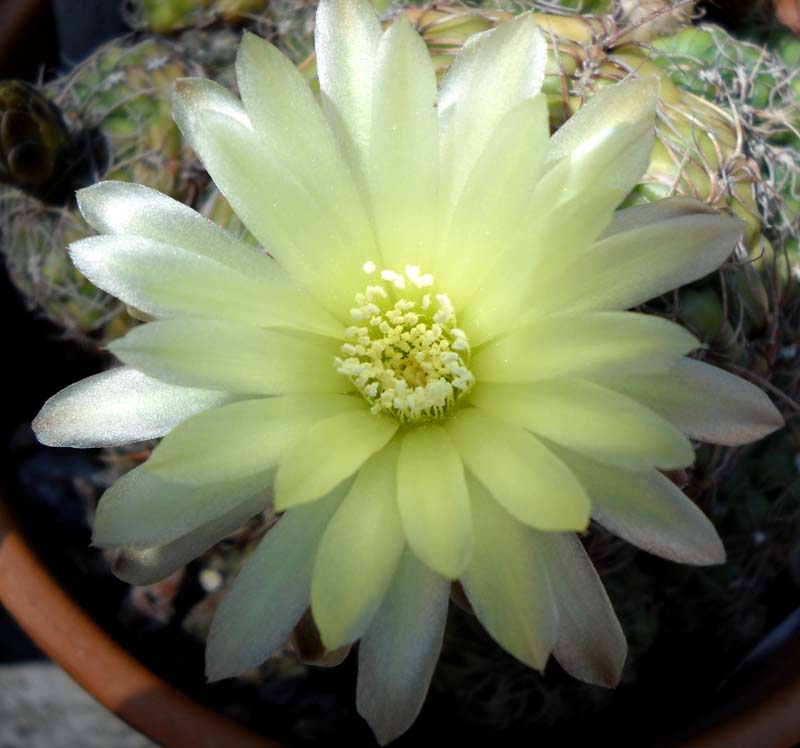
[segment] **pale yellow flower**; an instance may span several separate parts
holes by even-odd
[[[683,328],[664,319],[624,310],[717,269],[737,243],[741,224],[691,200],[675,199],[614,212],[646,169],[653,140],[657,84],[649,79],[606,87],[550,138],[544,95],[545,41],[528,15],[468,41],[439,89],[423,42],[402,15],[385,33],[366,0],[322,0],[315,30],[322,107],[296,69],[275,48],[253,35],[244,37],[236,64],[241,101],[214,82],[184,79],[175,90],[175,118],[215,181],[265,251],[243,243],[181,204],[142,186],[108,182],[79,192],[80,210],[101,235],[76,243],[70,250],[77,267],[94,283],[154,318],[110,346],[124,366],[77,383],[48,401],[34,425],[43,443],[86,447],[165,437],[145,464],[120,479],[104,496],[97,511],[94,542],[121,549],[119,574],[133,583],[153,583],[197,556],[269,504],[286,512],[249,560],[217,613],[208,646],[208,674],[221,679],[257,665],[283,643],[308,607],[329,650],[360,640],[357,705],[383,743],[407,730],[421,707],[441,646],[451,580],[460,580],[479,620],[503,648],[540,670],[552,652],[568,672],[591,683],[616,684],[625,658],[625,639],[604,590],[576,535],[594,520],[650,552],[691,564],[720,563],[725,554],[712,525],[661,471],[689,466],[695,457],[689,438],[734,445],[758,438],[781,425],[781,416],[759,389],[719,369],[685,357],[700,344]]]

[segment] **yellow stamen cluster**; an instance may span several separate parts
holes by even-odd
[[[460,396],[472,387],[474,378],[468,367],[470,349],[466,334],[456,326],[455,310],[447,295],[426,292],[434,283],[433,275],[420,273],[419,267],[408,265],[403,275],[387,269],[380,272],[381,283],[369,285],[363,293],[357,294],[349,316],[357,323],[347,328],[341,356],[335,358],[336,370],[350,379],[371,405],[371,413],[387,412],[403,422],[417,422],[436,419],[444,415]],[[369,262],[362,267],[369,276],[376,273],[376,264]],[[399,291],[406,291],[405,297],[397,298]]]

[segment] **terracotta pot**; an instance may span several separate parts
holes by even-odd
[[[128,724],[160,745],[172,748],[282,748],[280,744],[251,732],[194,701],[156,676],[131,656],[91,619],[59,585],[42,562],[14,520],[7,506],[0,500],[0,601],[35,643],[89,693]]]

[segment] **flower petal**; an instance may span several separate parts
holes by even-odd
[[[459,321],[466,328],[470,330],[470,341],[475,347],[524,323],[528,314],[544,315],[552,303],[550,297],[560,298],[561,288],[554,284],[543,286],[538,276],[552,274],[554,268],[562,267],[567,258],[585,252],[607,227],[616,204],[591,191],[583,193],[556,207],[549,205],[551,199],[539,195],[537,186],[531,204],[534,208],[529,216],[523,218],[510,247],[496,257],[494,265],[480,277]]]
[[[357,471],[369,457],[383,448],[397,431],[399,423],[394,419],[384,415],[375,416],[365,407],[330,417],[316,423],[307,432],[301,443],[293,447],[281,461],[276,480],[276,508],[282,510],[295,505],[314,501]]]
[[[286,168],[323,204],[335,204],[333,216],[338,222],[339,229],[351,245],[373,244],[372,227],[347,165],[342,157],[332,132],[307,82],[294,64],[274,46],[252,33],[245,32],[236,60],[236,77],[242,100],[253,127],[259,137],[269,142],[271,155],[281,160]]]
[[[337,414],[363,409],[363,401],[344,395],[327,395],[305,394],[243,401],[204,412],[179,425],[157,446],[142,469],[167,480],[190,484],[199,484],[249,476],[278,464],[286,453],[298,442],[315,423]]]
[[[48,399],[31,425],[39,441],[48,446],[73,447],[81,448],[120,445],[160,437],[167,433],[180,422],[204,410],[218,406],[235,399],[230,393],[177,386],[153,379],[134,369],[121,367],[86,378],[67,387]]]
[[[502,119],[471,171],[459,198],[446,219],[435,273],[447,279],[447,291],[457,308],[462,306],[496,259],[496,255],[510,246],[519,227],[519,217],[529,208],[535,183],[541,169],[549,133],[547,101],[543,94],[517,105]]]
[[[603,88],[585,104],[551,138],[544,167],[549,169],[537,182],[528,212],[520,217],[520,228],[511,247],[497,257],[494,267],[484,275],[461,323],[470,329],[473,346],[488,340],[524,319],[528,311],[541,316],[562,296],[562,287],[569,287],[570,277],[560,278],[560,283],[551,282],[553,274],[576,257],[582,257],[595,239],[606,229],[614,210],[636,184],[648,166],[654,138],[654,126],[658,87],[654,79],[630,80]]]
[[[562,266],[557,274],[541,279],[541,288],[557,286],[560,294],[549,294],[537,313],[567,310],[574,311],[630,308],[661,294],[703,277],[721,265],[732,252],[741,236],[743,224],[737,219],[722,215],[712,214],[692,201],[677,200],[684,209],[670,215],[666,206],[652,205],[626,209],[618,214],[619,230],[612,224],[607,236],[573,261]]]
[[[385,599],[372,623],[360,642],[357,688],[357,709],[370,725],[378,742],[383,745],[397,738],[409,728],[421,710],[441,648],[448,607],[450,583],[416,559],[413,553],[406,549]]]
[[[566,465],[529,432],[513,425],[487,416],[476,409],[462,409],[446,425],[447,432],[455,443],[467,469],[483,483],[495,499],[521,523],[544,530],[584,530],[588,525],[590,513],[589,499],[584,489]]]
[[[693,463],[694,453],[691,444],[675,427],[661,417],[630,399],[593,383],[581,380],[548,380],[527,384],[481,384],[474,389],[471,398],[474,404],[495,416],[527,428],[537,434],[605,463],[633,469],[649,468],[674,469]]]
[[[604,200],[613,193],[618,204],[638,182],[649,164],[654,139],[656,110],[658,99],[658,79],[654,77],[632,79],[601,89],[577,110],[550,139],[545,160],[545,168],[552,168],[552,176],[567,189],[559,195],[563,203],[575,193],[585,191],[602,194]],[[559,162],[571,164],[566,180],[557,174]]]
[[[783,417],[764,392],[752,384],[721,369],[702,362],[686,358],[678,362],[668,373],[639,377],[625,377],[603,378],[599,383],[636,400],[664,417],[692,438],[717,444],[737,446],[760,439],[785,425]]]
[[[403,437],[398,464],[398,503],[406,537],[413,552],[431,568],[444,576],[454,579],[459,577],[469,561],[473,544],[469,500],[461,459],[456,448],[442,427],[435,425],[425,425],[409,430]]]
[[[103,495],[98,505],[94,525],[93,544],[100,547],[129,546],[145,549],[169,543],[209,523],[216,521],[245,502],[263,497],[263,507],[268,503],[273,471],[266,470],[243,477],[205,484],[180,483],[166,480],[140,466],[122,476]]]
[[[187,206],[157,191],[138,184],[112,181],[105,181],[80,190],[76,194],[80,210],[87,222],[101,234],[135,236],[186,249],[194,254],[211,259],[231,269],[252,277],[272,279],[278,270],[273,260],[261,249],[239,240],[232,235]]]
[[[499,505],[477,481],[470,479],[469,488],[475,527],[475,548],[470,563],[460,579],[467,597],[480,622],[500,645],[518,659],[537,670],[543,670],[556,640],[558,617],[550,579],[561,581],[557,574],[551,575],[538,550],[538,537],[546,533],[536,533],[518,522]]]
[[[120,548],[112,567],[114,574],[121,580],[134,585],[149,585],[157,583],[200,556],[216,544],[245,524],[249,519],[266,509],[271,499],[271,494],[267,491],[237,505],[226,513],[167,543],[146,548],[139,548],[124,546]]]
[[[592,515],[595,520],[612,532],[644,550],[677,562],[698,565],[724,563],[725,551],[717,533],[712,524],[690,499],[670,480],[656,470],[631,471],[599,464],[553,444],[553,450],[570,468],[587,489],[592,499]]]
[[[397,448],[387,447],[367,461],[358,474],[350,490],[325,531],[315,560],[311,589],[311,610],[323,643],[329,651],[353,642],[362,635],[380,606],[395,573],[405,544],[397,503],[396,476]]]
[[[627,653],[627,641],[600,579],[597,574],[579,539],[572,534],[538,533],[538,547],[546,562],[551,579],[559,581],[553,587],[559,615],[558,636],[553,654],[560,664],[570,675],[591,684],[614,688],[619,681]]]
[[[649,164],[654,141],[656,111],[658,99],[658,80],[653,78],[627,80],[601,89],[558,129],[549,141],[545,158],[545,173],[537,185],[531,210],[534,221],[538,220],[538,214],[569,205],[582,206],[588,217],[610,220],[611,213],[636,185]],[[577,242],[574,248],[562,242],[547,247],[542,257],[560,264],[583,249],[584,242]]]
[[[515,332],[495,340],[475,352],[470,367],[477,380],[483,382],[531,381],[551,378],[609,374],[643,374],[662,371],[670,367],[679,357],[700,346],[699,341],[684,328],[664,318],[629,312],[597,312],[599,313],[557,315],[536,320]]]
[[[194,318],[177,318],[151,322],[133,329],[124,337],[112,343],[108,348],[125,363],[159,379],[181,385],[213,388],[254,395],[299,392],[335,393],[351,390],[352,386],[346,378],[336,373],[332,361],[338,349],[335,341],[324,338],[301,338],[282,331],[271,330],[218,320]]]
[[[295,328],[341,339],[345,328],[307,294],[302,293],[274,261],[268,260],[274,272],[270,274],[253,275],[240,272],[191,250],[136,236],[107,235],[81,240],[70,244],[70,255],[75,265],[92,283],[144,313],[157,317],[168,317],[184,315],[216,318],[259,326]]]
[[[220,110],[216,101],[224,96],[216,91],[219,87],[207,81],[195,79],[180,79],[175,86],[174,114],[181,131],[199,156],[214,181],[249,230],[292,276],[334,314],[345,314],[361,284],[356,270],[374,254],[371,243],[368,247],[342,232],[336,201],[321,200],[307,188],[285,163],[273,145],[254,131],[245,114],[233,116]]]
[[[364,175],[368,161],[374,71],[382,30],[374,9],[366,0],[321,0],[316,13],[315,36],[315,50],[323,110],[353,170]]]
[[[721,215],[718,211],[706,202],[682,196],[674,196],[648,203],[625,208],[615,212],[612,221],[604,233],[605,238],[678,219],[701,215]]]
[[[424,42],[412,28],[406,16],[401,13],[382,37],[377,54],[372,109],[368,167],[370,197],[384,266],[402,272],[407,263],[429,269],[432,245],[435,240],[438,172],[438,123],[436,109],[437,86],[433,65]]]
[[[539,95],[544,77],[547,51],[545,40],[529,12],[488,31],[474,35],[466,41],[441,84],[438,105],[441,135],[442,208],[447,212],[457,199],[477,159],[488,143],[499,122],[519,103]]]
[[[343,486],[311,505],[294,508],[285,514],[269,532],[249,559],[225,596],[212,622],[206,653],[206,674],[213,681],[233,676],[259,665],[285,642],[309,605],[311,577],[316,549],[327,524],[346,493],[347,487]]]

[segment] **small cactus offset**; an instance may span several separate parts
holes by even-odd
[[[65,181],[62,177],[66,158],[71,142],[70,134],[58,109],[32,86],[21,81],[10,80],[0,82],[0,182],[19,187],[45,201],[58,200]]]

